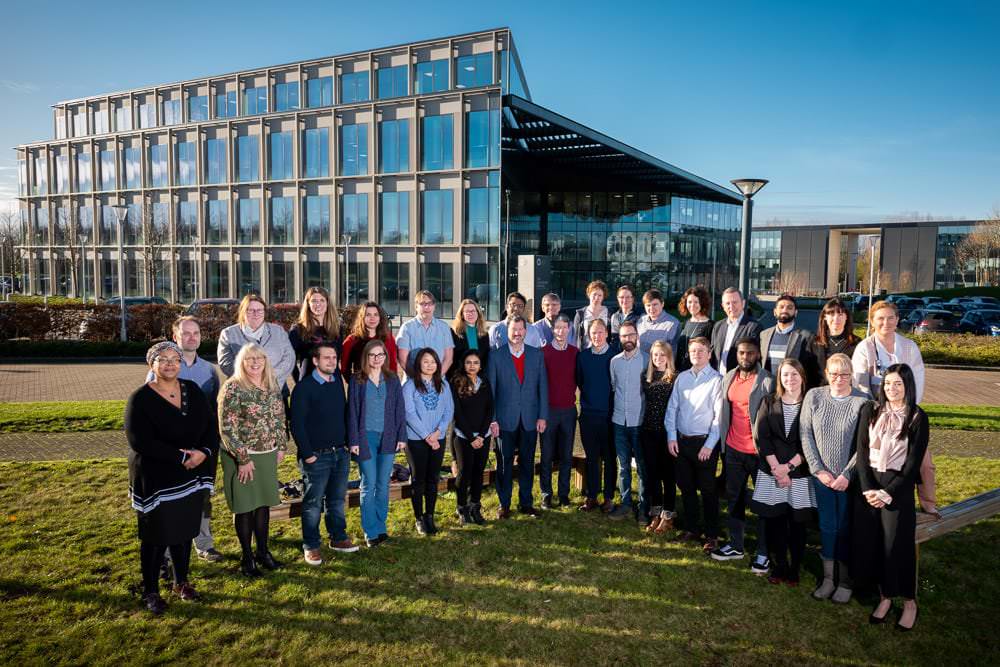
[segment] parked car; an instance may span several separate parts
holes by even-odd
[[[899,317],[901,321],[905,319],[915,310],[924,306],[922,300],[918,298],[896,295],[890,295],[886,300],[895,305],[899,312]]]
[[[164,305],[168,303],[163,297],[155,296],[127,296],[123,298],[126,309],[131,306],[157,304]],[[108,305],[120,305],[120,297],[114,296],[103,299],[103,302]]]
[[[991,306],[997,309],[1000,309],[1000,300],[994,297],[982,296],[972,296],[973,303],[978,304]]]
[[[958,332],[963,333],[969,333],[979,335],[1000,336],[1000,309],[994,310],[976,310],[968,312],[961,320],[958,327]]]
[[[921,298],[921,300],[925,306],[929,306],[938,304],[944,302],[943,298],[935,296],[926,296]]]
[[[914,310],[904,319],[899,323],[899,328],[904,331],[908,331],[915,334],[932,333],[951,333],[957,331],[961,317],[943,309],[919,308]]]
[[[933,304],[935,309],[946,310],[953,313],[960,319],[967,312],[968,308],[963,304],[947,302]]]
[[[974,303],[974,299],[971,297],[953,297],[948,303],[964,305]]]
[[[239,305],[240,299],[224,298],[206,298],[204,299],[198,299],[192,302],[184,311],[184,315],[197,315],[199,310],[203,307],[234,307]]]

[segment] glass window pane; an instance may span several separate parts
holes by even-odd
[[[115,155],[113,150],[101,151],[99,156],[100,162],[100,170],[101,190],[106,191],[114,190],[117,188]]]
[[[310,178],[325,177],[329,176],[329,128],[318,128],[305,130],[303,142],[304,178]]]
[[[349,244],[369,243],[368,206],[368,196],[365,192],[361,194],[346,194],[341,196],[341,233],[350,237]]]
[[[383,262],[379,264],[381,292],[379,302],[388,315],[393,316],[411,313],[409,287],[409,263]]]
[[[366,175],[368,171],[368,159],[367,124],[357,124],[355,125],[344,125],[341,129],[341,162],[340,167],[341,175],[348,176]]]
[[[237,231],[237,244],[258,244],[260,241],[260,200],[256,198],[239,199],[238,205],[239,225]]]
[[[227,262],[211,260],[206,261],[206,296],[209,298],[222,298],[229,297],[229,266]]]
[[[235,117],[237,114],[237,95],[236,91],[223,92],[216,96],[216,117],[221,118]]]
[[[261,270],[260,263],[256,261],[252,261],[240,260],[237,265],[237,298],[250,293],[261,293]]]
[[[385,121],[380,124],[381,149],[380,154],[380,173],[396,173],[409,171],[409,121],[405,119],[391,121]]]
[[[189,245],[194,243],[197,236],[197,202],[184,201],[178,203],[177,212],[177,225],[176,244]]]
[[[277,83],[275,89],[275,111],[281,111],[294,110],[299,108],[299,82]]]
[[[259,137],[246,135],[238,137],[238,181],[243,182],[259,181]]]
[[[491,53],[461,56],[457,59],[456,88],[478,87],[493,84],[493,62]]]
[[[228,243],[228,207],[226,201],[218,200],[211,200],[207,202],[206,235],[205,243],[213,245],[224,244]]]
[[[166,187],[168,184],[168,164],[167,145],[152,145],[150,148],[150,165],[151,187]]]
[[[421,169],[426,170],[453,169],[453,123],[451,114],[433,116],[427,116],[423,118],[423,151]]]
[[[177,169],[176,178],[177,185],[192,185],[196,184],[196,167],[195,142],[181,142],[176,145],[176,165]]]
[[[270,143],[271,147],[270,160],[270,179],[275,180],[280,180],[291,179],[293,175],[292,138],[292,132],[275,132],[270,135]]]
[[[423,192],[421,243],[426,244],[448,244],[453,242],[453,191],[449,189],[443,190],[429,190]]]
[[[423,94],[444,91],[449,89],[449,79],[448,72],[450,59],[440,59],[436,60],[417,63],[415,77],[415,94]]]
[[[77,192],[90,192],[92,181],[91,168],[91,155],[87,152],[79,152],[76,157],[77,165]]]
[[[307,106],[311,108],[329,106],[333,106],[333,80],[332,76],[327,76],[308,80],[307,85]]]
[[[125,156],[126,176],[126,187],[129,189],[137,189],[142,187],[141,154],[139,148],[126,148],[124,151]]]
[[[267,113],[267,87],[257,87],[255,88],[248,88],[244,91],[243,104],[244,115],[255,115]]]
[[[406,65],[378,69],[377,85],[378,83],[378,99],[385,99],[408,96],[408,89],[407,72],[408,68]]]
[[[269,243],[275,245],[288,245],[293,243],[293,199],[286,197],[272,197],[271,202],[271,212],[269,234]]]
[[[193,96],[189,97],[189,120],[193,122],[205,121],[209,119],[208,112],[208,95],[202,95],[200,96]]]
[[[410,226],[409,212],[410,192],[388,192],[381,194],[380,209],[381,220],[380,224],[381,232],[381,244],[408,244],[410,240],[409,232]]]
[[[368,101],[369,99],[369,73],[366,71],[341,75],[341,103],[345,104]]]
[[[330,240],[330,200],[328,196],[305,196],[303,208],[302,239],[303,244],[328,244]]]

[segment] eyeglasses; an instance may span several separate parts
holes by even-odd
[[[852,373],[833,373],[831,372],[827,374],[832,378],[837,379],[848,379],[852,377]]]
[[[386,353],[382,352],[376,352],[374,353],[370,353],[368,354],[368,358],[373,359],[379,359],[387,357]]]
[[[261,308],[248,308],[246,311],[247,314],[253,314],[257,315],[264,314],[265,310]]]
[[[161,365],[177,365],[180,363],[180,359],[176,357],[166,357],[158,356],[156,358],[156,362]]]
[[[418,302],[417,306],[423,307],[434,306],[436,302],[426,301],[421,301],[423,302]]]

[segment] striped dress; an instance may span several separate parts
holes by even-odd
[[[772,454],[780,464],[786,463],[797,455],[803,455],[799,433],[799,416],[802,403],[786,404],[780,398],[768,396],[758,413],[756,432],[760,464],[757,472],[751,504],[753,511],[760,516],[767,518],[780,516],[791,512],[797,521],[805,520],[810,516],[816,506],[815,492],[804,460],[791,474],[791,486],[784,488],[778,486],[766,457]]]

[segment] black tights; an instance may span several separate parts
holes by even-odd
[[[792,513],[774,517],[765,518],[766,539],[772,562],[774,575],[788,580],[799,581],[799,568],[804,554],[806,539],[806,522],[794,520]]]
[[[192,542],[189,540],[182,543],[168,546],[149,543],[143,540],[140,544],[140,557],[144,594],[159,593],[159,576],[165,553],[168,549],[173,563],[173,572],[175,585],[187,582]]]
[[[257,554],[264,554],[268,553],[268,542],[270,507],[263,506],[249,512],[234,514],[234,526],[241,547],[243,558],[248,559],[253,557],[251,542],[252,538],[256,538]]]
[[[444,440],[439,441],[438,449],[433,449],[424,440],[408,440],[406,451],[412,475],[411,482],[411,502],[415,516],[418,520],[424,513],[433,516],[436,504],[440,470],[444,454]]]

